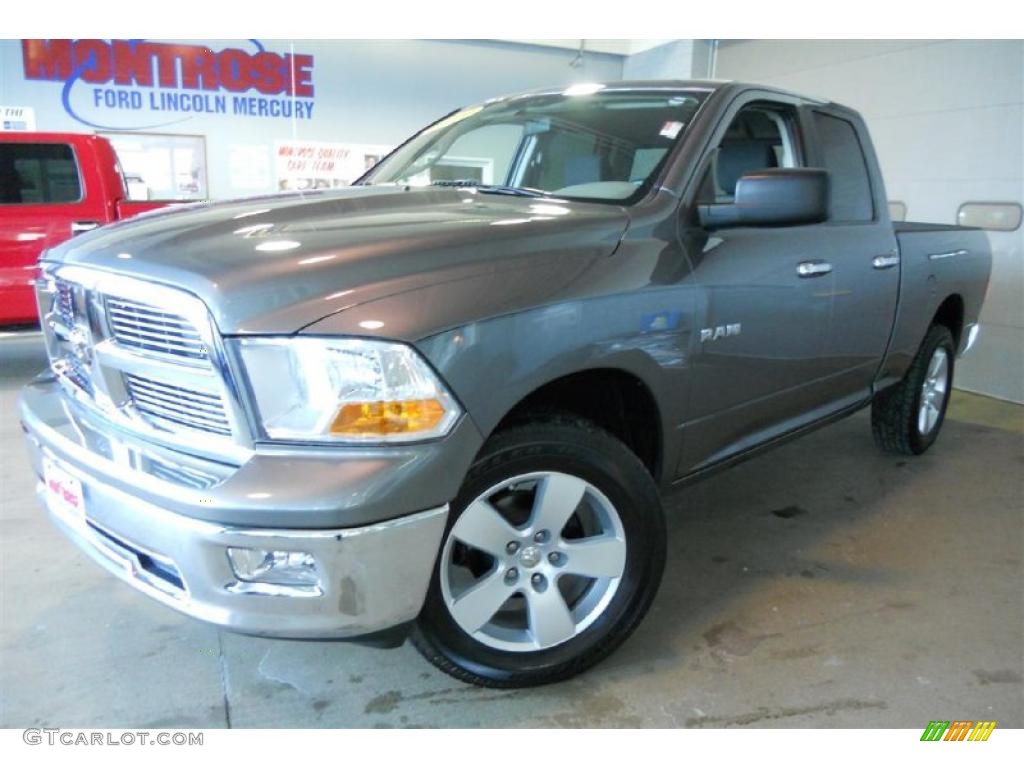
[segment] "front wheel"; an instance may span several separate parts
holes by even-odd
[[[898,384],[876,395],[872,407],[872,425],[875,442],[886,451],[916,455],[927,450],[936,439],[943,423],[952,387],[955,352],[954,338],[947,327],[935,324],[930,329],[903,380]]]
[[[649,607],[661,578],[665,554],[665,528],[659,497],[652,477],[634,454],[612,435],[585,421],[561,421],[515,427],[493,437],[472,467],[455,502],[423,610],[412,635],[414,643],[425,657],[445,672],[466,682],[493,687],[524,687],[564,680],[600,661],[626,639]]]

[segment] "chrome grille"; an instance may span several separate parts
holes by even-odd
[[[75,385],[91,396],[94,394],[91,377],[88,370],[83,362],[79,358],[71,356],[66,359],[63,366],[64,375]]]
[[[65,329],[70,329],[74,327],[74,290],[72,285],[66,281],[59,279],[56,283],[56,293],[54,309],[58,319]]]
[[[132,374],[125,374],[124,379],[127,390],[136,409],[152,419],[171,422],[193,429],[224,435],[232,434],[221,396],[215,393],[198,391]]]
[[[196,296],[172,287],[76,265],[45,265],[37,287],[42,327],[52,368],[70,398],[122,427],[178,450],[228,462],[237,466],[252,453],[243,409],[208,310]],[[201,485],[207,480],[197,477],[183,478],[179,474],[179,483]],[[170,480],[176,469],[160,469]]]
[[[217,477],[208,474],[199,470],[164,461],[153,457],[147,457],[144,463],[145,470],[152,475],[175,484],[187,486],[199,490],[205,490],[214,486],[219,482]]]
[[[197,329],[182,316],[139,302],[107,296],[105,300],[107,319],[114,337],[118,343],[147,351],[199,360],[208,359],[206,347]]]

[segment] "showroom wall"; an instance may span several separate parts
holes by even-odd
[[[271,63],[292,54],[297,71],[294,108],[287,81],[253,91],[250,81],[218,83],[212,88],[187,88],[189,73],[178,67],[169,79],[175,84],[161,88],[159,59],[153,56],[154,86],[139,85],[139,70],[122,71],[133,66],[130,56],[146,41],[123,41],[116,52],[102,40],[86,52],[111,69],[96,76],[62,70],[59,50],[36,46],[36,58],[26,64],[21,40],[0,40],[0,107],[31,107],[36,130],[114,133],[128,131],[133,135],[117,139],[140,154],[164,135],[205,137],[205,197],[224,198],[278,190],[280,152],[299,152],[306,144],[318,149],[317,142],[364,146],[368,157],[403,140],[412,132],[457,107],[519,90],[584,81],[620,79],[623,56],[588,51],[578,60],[574,50],[492,41],[383,41],[303,42],[240,40],[189,41],[171,44],[201,46],[219,54],[225,51],[244,67],[263,67],[257,55]],[[186,138],[164,148],[170,156],[189,151]],[[72,57],[71,65],[90,65]],[[363,168],[361,154],[354,174]],[[154,52],[167,43],[155,43]]]
[[[955,223],[959,206],[966,201],[1024,202],[1024,41],[819,41],[721,41],[717,57],[715,77],[767,83],[849,104],[865,114],[880,158],[890,200],[904,202],[909,220]],[[989,232],[994,252],[993,271],[982,319],[982,331],[976,349],[961,361],[956,386],[1024,403],[1024,230],[1011,232]]]
[[[625,60],[623,70],[623,78],[629,80],[660,79],[699,79],[708,77],[713,63],[713,40],[678,39],[669,41],[639,51],[628,56]]]

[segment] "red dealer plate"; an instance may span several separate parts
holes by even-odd
[[[43,473],[47,499],[52,510],[76,522],[83,522],[85,518],[85,503],[81,481],[74,477],[51,458],[43,457]]]

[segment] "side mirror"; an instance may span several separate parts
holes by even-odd
[[[734,202],[730,204],[713,204],[697,206],[701,225],[708,229],[736,226],[764,225],[777,226],[820,223],[828,219],[829,191],[829,176],[827,171],[821,169],[786,168],[760,170],[746,174],[737,181]]]

